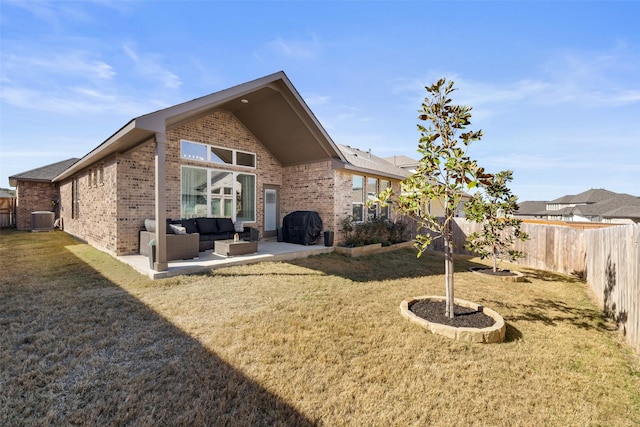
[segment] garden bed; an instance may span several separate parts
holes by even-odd
[[[494,272],[492,268],[472,267],[468,269],[477,274],[491,276],[496,277],[504,281],[515,282],[524,282],[526,278],[523,273],[513,270],[506,270],[500,269]]]
[[[459,299],[454,299],[454,311],[457,316],[453,319],[444,318],[444,307],[445,297],[439,296],[422,296],[403,301],[400,306],[401,315],[410,321],[436,334],[460,341],[480,343],[499,343],[504,341],[506,334],[506,326],[502,317],[495,311],[472,302]],[[415,307],[422,305],[426,302],[423,307]]]
[[[379,243],[361,246],[353,247],[335,246],[335,252],[348,257],[355,258],[363,256],[384,253],[400,249],[409,248],[414,246],[414,241],[409,241],[383,246]]]

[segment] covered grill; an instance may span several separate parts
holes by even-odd
[[[283,220],[283,238],[285,242],[299,244],[307,245],[315,243],[322,231],[322,221],[318,213],[314,211],[295,211],[285,216]]]

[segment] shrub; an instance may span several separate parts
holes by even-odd
[[[351,247],[355,247],[378,243],[380,243],[384,246],[388,246],[392,244],[403,242],[408,240],[407,233],[407,226],[402,222],[394,222],[381,219],[375,219],[367,222],[359,223],[355,223],[352,216],[348,216],[341,221],[341,226],[344,236],[343,246]]]

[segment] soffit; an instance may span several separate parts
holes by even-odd
[[[302,99],[283,72],[280,72],[190,101],[133,119],[69,169],[54,179],[61,180],[111,154],[126,151],[152,138],[158,133],[164,133],[169,128],[216,110],[224,110],[233,113],[243,124],[274,156],[282,165],[287,166],[329,159],[345,160],[342,154]]]

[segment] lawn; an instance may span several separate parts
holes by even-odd
[[[631,426],[640,424],[640,363],[610,322],[603,320],[585,284],[573,278],[546,272],[520,268],[529,277],[526,283],[510,283],[466,271],[481,260],[465,258],[456,260],[456,296],[496,309],[507,322],[507,343],[486,345],[465,343],[434,335],[406,321],[399,313],[400,300],[419,295],[441,295],[444,291],[442,257],[430,252],[417,260],[413,249],[353,260],[333,253],[285,263],[267,263],[223,269],[207,274],[151,281],[109,256],[75,240],[61,232],[27,233],[1,230],[0,243],[0,425],[150,425],[415,426],[433,425],[462,426]]]

